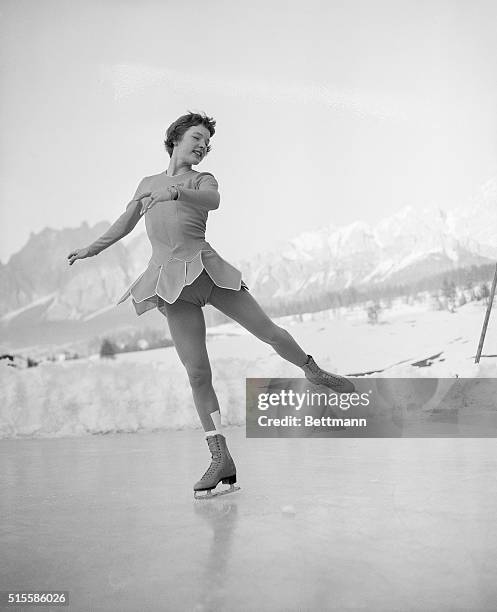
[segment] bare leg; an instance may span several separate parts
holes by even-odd
[[[258,338],[271,345],[280,356],[300,368],[306,363],[308,356],[297,343],[287,330],[275,324],[266,314],[251,294],[246,290],[235,291],[214,286],[208,301],[216,308],[237,322]]]
[[[219,411],[219,403],[212,385],[212,374],[206,347],[206,332],[204,316],[201,307],[182,300],[178,300],[172,304],[165,303],[163,307],[166,311],[170,332],[179,357],[187,371],[192,390],[194,401],[200,420],[205,431],[211,431],[216,429],[210,413]]]

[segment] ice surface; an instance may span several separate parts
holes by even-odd
[[[151,611],[285,612],[338,610],[409,611],[495,610],[497,591],[495,576],[497,549],[496,487],[497,449],[494,440],[450,439],[312,439],[245,440],[243,428],[227,429],[228,445],[237,464],[240,492],[209,501],[193,501],[192,486],[208,465],[208,451],[201,432],[188,430],[57,439],[3,440],[0,444],[1,461],[0,536],[2,589],[69,589],[72,611],[146,612]]]
[[[69,589],[72,610],[89,611],[299,611],[349,610],[396,611],[495,610],[497,545],[497,447],[494,439],[370,439],[334,438],[246,439],[243,427],[227,429],[229,447],[237,465],[240,492],[208,501],[194,501],[192,487],[207,467],[210,459],[194,408],[187,377],[173,348],[117,356],[116,361],[93,359],[45,365],[25,370],[0,368],[1,403],[0,436],[16,438],[0,440],[1,589]],[[473,363],[484,313],[481,305],[469,304],[454,314],[409,306],[382,314],[380,326],[367,326],[365,313],[357,310],[331,317],[329,313],[316,314],[299,323],[290,318],[280,322],[323,367],[344,373],[380,370],[373,377],[497,377],[497,358],[486,356],[478,366]],[[234,325],[219,328],[209,337],[208,348],[224,423],[243,424],[245,415],[245,377],[301,377],[301,370],[279,358],[271,349]],[[497,335],[491,318],[484,353],[497,355]],[[473,407],[489,404],[489,385],[483,384]]]

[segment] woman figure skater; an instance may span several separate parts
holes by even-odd
[[[199,497],[198,492],[205,491],[204,497],[213,497],[212,490],[221,482],[231,486],[218,494],[235,491],[236,468],[221,430],[220,408],[212,383],[211,369],[206,348],[206,329],[202,308],[207,302],[236,321],[261,340],[271,345],[281,357],[302,368],[307,379],[341,393],[352,393],[354,384],[345,378],[322,370],[310,355],[306,354],[287,331],[277,325],[268,317],[248,290],[239,271],[223,259],[204,238],[209,211],[218,209],[220,201],[217,181],[211,173],[193,171],[192,166],[199,164],[210,150],[210,139],[215,133],[216,122],[208,116],[189,112],[172,123],[167,130],[165,144],[170,159],[167,171],[143,179],[124,212],[109,230],[88,247],[72,251],[68,256],[69,263],[96,255],[131,232],[144,214],[147,235],[152,245],[152,256],[146,269],[130,287],[117,303],[121,303],[130,296],[138,316],[155,307],[167,318],[171,335],[179,357],[186,369],[191,386],[194,401],[212,457],[211,465],[194,487],[194,496]]]

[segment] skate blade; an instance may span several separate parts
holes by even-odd
[[[232,484],[228,489],[221,490],[216,492],[212,492],[212,490],[207,490],[205,494],[202,495],[203,491],[194,491],[194,498],[200,500],[212,499],[216,497],[236,492],[241,488]]]

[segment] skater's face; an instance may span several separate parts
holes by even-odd
[[[208,129],[202,125],[198,125],[196,126],[192,126],[186,131],[178,142],[175,142],[174,153],[177,156],[178,160],[193,165],[200,163],[207,153],[210,140],[210,133]]]

